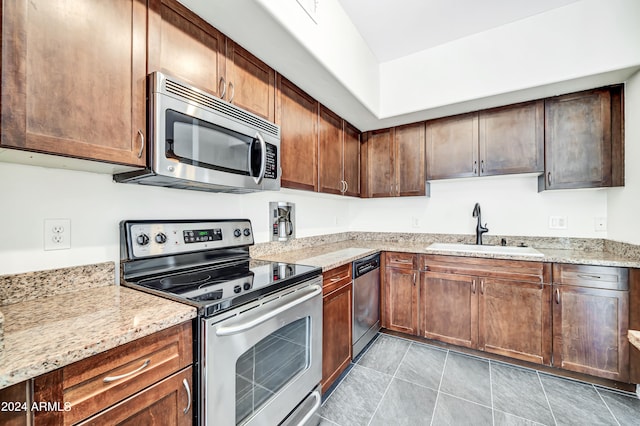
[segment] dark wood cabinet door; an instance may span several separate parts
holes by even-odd
[[[160,71],[189,83],[216,96],[228,99],[225,86],[228,82],[224,81],[226,58],[225,60],[226,37],[202,19],[175,0],[149,0],[149,39],[148,56],[149,72]]]
[[[482,111],[479,115],[479,174],[483,176],[507,174],[544,172],[544,101],[537,101],[492,110]]]
[[[281,186],[290,188],[316,191],[318,183],[317,162],[318,128],[318,111],[319,105],[317,101],[280,75],[277,78],[276,123],[281,126],[281,159],[282,171]]]
[[[344,141],[343,164],[343,176],[346,186],[346,190],[343,194],[350,196],[359,197],[361,192],[360,185],[360,133],[356,128],[345,122],[344,125]]]
[[[226,99],[240,107],[273,122],[275,118],[275,71],[270,67],[236,43],[227,38],[226,65],[226,75],[228,90]]]
[[[386,268],[385,274],[384,291],[383,327],[388,329],[402,332],[413,335],[417,335],[418,329],[418,318],[417,314],[418,304],[418,291],[417,286],[418,272],[415,270],[406,269]]]
[[[163,424],[181,426],[187,426],[193,423],[193,415],[194,403],[192,399],[194,394],[192,380],[193,372],[191,366],[161,381],[125,400],[113,406],[91,418],[77,424],[90,425],[103,424],[123,426],[128,425],[135,426],[140,425]]]
[[[430,180],[478,176],[478,114],[474,113],[444,119],[427,122],[426,127],[426,139],[427,179]]]
[[[425,195],[425,126],[423,122],[394,128],[395,140],[395,177],[396,189],[393,195],[406,196],[421,196]]]
[[[551,355],[551,308],[550,304],[551,286],[547,284],[541,284],[508,280],[499,280],[488,278],[480,278],[478,349],[506,356],[540,364],[550,365]]]
[[[393,186],[395,181],[394,168],[395,160],[394,155],[393,142],[394,134],[393,129],[385,129],[368,132],[366,133],[367,165],[367,196],[372,198],[379,197],[388,197],[393,195]]]
[[[344,188],[343,181],[343,120],[325,107],[321,105],[319,117],[319,142],[318,146],[319,150],[318,154],[319,172],[319,191],[327,193],[341,194]]]
[[[423,272],[420,278],[420,336],[474,349],[477,345],[478,333],[478,296],[479,278],[464,275]]]
[[[629,376],[629,347],[627,338],[629,311],[629,291],[608,290],[566,285],[553,285],[553,364],[557,367],[623,382],[627,381]]]
[[[31,393],[30,381],[29,380],[15,384],[11,386],[0,389],[0,403],[10,403],[15,404],[22,409],[23,403],[25,407],[29,405],[28,400],[33,398],[27,396]],[[0,423],[4,426],[27,426],[32,424],[31,417],[31,413],[29,410],[15,409],[9,409],[9,407],[4,407],[4,409],[0,410]]]
[[[144,165],[146,161],[143,144],[145,133],[145,101],[147,4],[141,0],[124,0],[115,2],[107,0],[16,0],[3,2],[2,21],[2,47],[1,146],[130,165]]]
[[[610,91],[605,89],[577,93],[545,100],[545,111],[546,189],[597,187],[612,186],[612,155],[611,98]]]
[[[352,354],[352,284],[351,282],[341,287],[328,294],[323,297],[323,345],[322,372],[322,392],[325,392],[348,366],[351,360]]]

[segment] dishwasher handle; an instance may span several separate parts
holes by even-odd
[[[357,260],[353,262],[353,277],[354,279],[359,277],[374,270],[379,269],[380,265],[380,255],[379,253],[372,256],[362,259]]]

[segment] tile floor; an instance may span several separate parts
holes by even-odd
[[[322,426],[379,425],[581,425],[640,425],[640,401],[631,394],[619,393],[589,384],[568,380],[540,372],[471,356],[379,333],[376,340],[356,361],[342,380],[326,398],[320,411]]]

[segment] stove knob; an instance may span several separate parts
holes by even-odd
[[[147,234],[141,233],[143,234],[138,235],[136,239],[136,241],[139,245],[144,246],[148,244],[149,242],[149,238]]]
[[[164,244],[167,240],[167,236],[163,233],[161,232],[155,235],[155,241],[159,244]]]
[[[244,283],[243,286],[244,290],[249,290],[251,288],[251,284],[249,283]]]
[[[251,231],[250,228],[245,228],[243,231],[244,236],[249,236],[251,235]]]
[[[241,230],[239,229],[235,229],[234,231],[234,235],[236,238],[241,236]]]
[[[238,285],[236,285],[235,287],[234,285],[234,290],[233,290],[236,294],[241,292],[242,288]]]

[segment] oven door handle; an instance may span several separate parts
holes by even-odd
[[[271,304],[264,305],[256,310],[251,312],[252,318],[246,321],[242,320],[236,321],[233,324],[220,326],[216,331],[216,336],[228,336],[244,332],[259,325],[280,314],[317,296],[322,293],[322,287],[318,285],[312,285],[301,291],[302,295],[296,297],[292,300],[280,306],[275,307]]]
[[[321,396],[319,390],[314,390],[309,397],[314,397],[316,401],[315,402],[313,406],[309,411],[298,424],[301,425],[305,425],[310,418],[317,412],[319,407],[320,407],[321,401]]]

